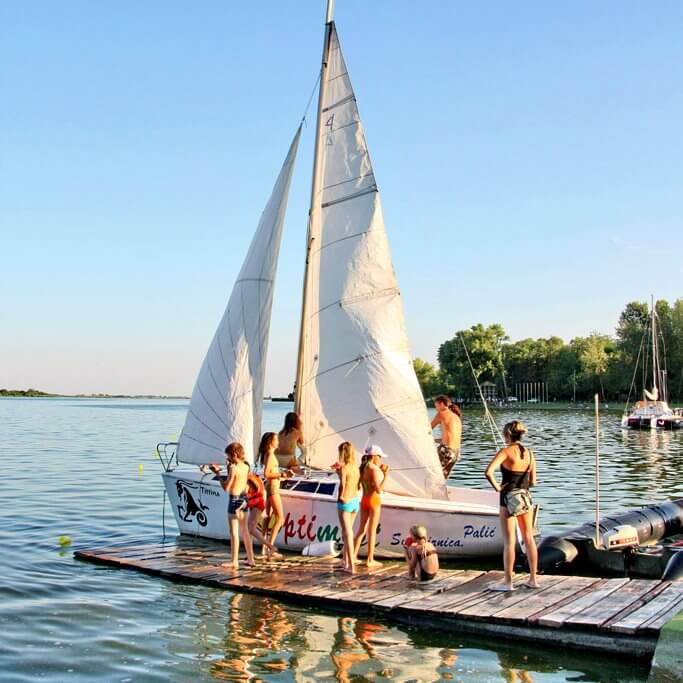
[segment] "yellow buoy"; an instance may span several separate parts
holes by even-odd
[[[58,540],[59,544],[62,546],[66,546],[70,545],[72,541],[70,537],[66,535],[61,535]]]

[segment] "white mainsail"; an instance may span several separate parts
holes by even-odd
[[[435,449],[425,404],[412,364],[399,290],[393,267],[377,187],[354,94],[334,25],[330,25],[321,96],[320,193],[313,200],[310,222],[309,262],[302,327],[302,350],[297,409],[303,419],[307,461],[314,467],[327,468],[336,458],[338,443],[347,439],[358,448],[377,442],[389,456],[390,474],[385,489],[396,494],[446,498],[444,479]]]
[[[253,462],[260,435],[266,361],[274,283],[287,200],[301,129],[301,125],[296,133],[265,209],[234,287],[226,309],[204,360],[194,388],[186,419],[178,444],[178,460],[185,462],[203,464],[222,461],[224,449],[228,442],[237,441],[243,444],[248,461]]]

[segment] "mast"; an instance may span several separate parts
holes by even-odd
[[[656,345],[656,331],[654,298],[651,294],[651,322],[652,344],[653,389],[653,393],[659,399],[657,383],[657,373],[658,357]]]
[[[316,239],[320,240],[319,229],[319,217],[320,207],[317,199],[320,195],[321,187],[322,127],[322,110],[327,84],[326,74],[328,62],[330,39],[333,21],[333,12],[334,0],[327,0],[327,5],[324,40],[322,53],[316,125],[314,155],[309,213],[306,246],[306,254],[303,287],[299,341],[297,363],[294,411],[301,415],[302,408],[301,403],[304,372],[304,358],[306,330],[307,310],[309,284],[309,268],[311,249]]]

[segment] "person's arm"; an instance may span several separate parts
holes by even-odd
[[[230,467],[229,473],[225,480],[221,480],[221,485],[226,492],[230,489],[234,482],[236,477],[235,467]]]
[[[529,480],[530,486],[535,486],[537,482],[536,461],[535,457],[531,451],[529,451],[531,459],[530,476]]]
[[[407,548],[408,562],[408,574],[410,578],[417,578],[417,573],[418,557],[417,550],[414,545]]]
[[[371,482],[376,493],[381,493],[383,489],[384,483],[386,479],[386,474],[383,473],[378,466],[373,466],[371,470]]]
[[[432,419],[431,423],[431,427],[433,430],[436,426],[440,424],[442,419],[441,415],[438,411],[433,419]]]
[[[494,471],[500,467],[506,456],[505,449],[501,449],[494,457],[486,468],[485,475],[492,487],[499,493],[503,488],[499,485],[494,476]]]

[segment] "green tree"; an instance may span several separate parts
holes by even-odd
[[[439,391],[438,385],[440,380],[438,372],[434,366],[420,358],[415,358],[413,362],[413,366],[424,397],[427,399],[434,397]]]
[[[502,326],[497,324],[486,327],[478,323],[467,330],[458,331],[453,338],[441,344],[438,353],[439,365],[446,383],[453,388],[450,393],[472,398],[477,396],[476,383],[473,377],[473,372],[479,382],[485,381],[502,382],[504,369],[502,351],[502,345],[508,338]],[[466,347],[471,360],[472,369],[467,358]]]
[[[615,351],[615,344],[613,338],[593,332],[589,337],[573,339],[571,343],[577,353],[580,369],[580,378],[583,390],[588,389],[588,393],[594,393],[599,385],[600,396],[605,400],[604,377],[609,367],[610,357]]]

